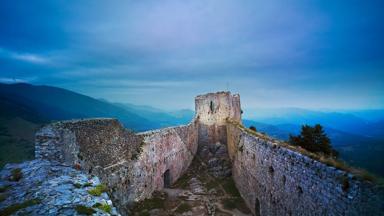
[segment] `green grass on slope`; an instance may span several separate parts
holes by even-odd
[[[16,118],[8,119],[0,118],[0,167],[2,167],[7,163],[18,163],[26,160],[30,160],[34,158],[34,132],[38,129],[40,125],[24,120],[20,118]]]

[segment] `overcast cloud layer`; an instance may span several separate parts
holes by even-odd
[[[243,105],[248,108],[255,107],[350,108],[384,108],[384,12],[384,1],[325,0],[313,1],[200,0],[126,1],[31,1],[2,0],[0,6],[0,82],[24,81],[34,84],[44,84],[66,88],[98,98],[104,98],[111,101],[151,105],[166,109],[193,108],[193,96],[212,91],[230,90],[241,94]]]

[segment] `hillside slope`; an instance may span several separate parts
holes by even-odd
[[[20,162],[29,159],[33,159],[34,151],[34,134],[37,129],[43,124],[49,122],[41,116],[36,112],[23,105],[10,101],[5,98],[0,98],[0,167],[9,162]]]
[[[26,84],[0,84],[0,98],[5,99],[11,103],[22,105],[29,110],[33,110],[44,118],[50,120],[61,120],[83,118],[105,117],[118,118],[123,123],[125,127],[138,131],[149,130],[147,129],[157,128],[156,122],[152,122],[125,109],[93,98],[60,88],[45,86],[37,86]]]

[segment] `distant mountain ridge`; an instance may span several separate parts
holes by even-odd
[[[155,120],[159,126],[159,127],[163,127],[174,126],[188,123],[193,119],[194,115],[194,111],[188,109],[184,109],[175,111],[168,112],[160,109],[154,108],[149,106],[137,105],[126,103],[112,103],[115,105],[123,108],[144,118]]]
[[[102,99],[97,99],[60,88],[47,86],[38,86],[27,84],[0,84],[0,167],[6,162],[18,162],[33,157],[34,147],[34,133],[41,125],[52,121],[83,118],[105,117],[118,118],[124,126],[136,131],[142,131],[189,123],[194,118],[194,111],[188,109],[171,111],[166,111],[149,106],[137,105],[126,103],[112,103]],[[384,157],[380,156],[384,154],[384,111],[378,110],[357,110],[350,113],[323,112],[296,108],[282,109],[255,109],[249,110],[245,109],[243,121],[246,126],[254,125],[259,130],[279,139],[287,140],[290,133],[298,134],[302,124],[314,124],[319,123],[323,125],[333,144],[340,152],[343,159],[356,166],[360,166],[384,176]]]
[[[261,122],[273,125],[290,124],[298,125],[309,124],[320,124],[326,127],[331,128],[348,133],[358,134],[359,135],[369,137],[380,137],[384,136],[384,110],[370,110],[350,111],[350,114],[346,111],[339,112],[333,111],[332,112],[316,111],[298,108],[277,108],[273,109],[251,109],[245,110],[247,120],[248,118],[258,122]]]
[[[163,113],[159,110],[149,107],[130,105],[113,104],[106,101],[97,99],[60,88],[48,86],[37,86],[23,83],[13,84],[0,84],[0,167],[9,162],[20,162],[24,160],[33,158],[34,150],[34,134],[37,129],[43,125],[52,121],[75,119],[103,117],[117,118],[125,127],[135,131],[143,131],[181,124],[189,123],[193,117],[194,113],[190,110],[186,111],[184,110],[166,113]]]
[[[156,128],[155,123],[141,117],[122,108],[93,98],[60,88],[47,86],[35,86],[27,84],[0,84],[0,97],[5,98],[9,101],[20,104],[38,113],[48,120],[61,120],[81,118],[104,117],[119,118],[126,127],[141,131]]]

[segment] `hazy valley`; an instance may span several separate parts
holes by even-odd
[[[27,84],[0,84],[0,136],[1,150],[0,165],[10,162],[18,162],[33,158],[34,148],[34,132],[43,125],[52,121],[83,118],[105,117],[118,118],[124,126],[136,131],[142,131],[189,123],[195,113],[190,109],[167,111],[148,106],[109,102],[103,99],[96,99],[60,88],[45,86],[35,86]],[[287,140],[289,134],[298,134],[302,124],[312,124],[319,123],[323,125],[332,142],[333,146],[339,151],[342,159],[355,166],[364,168],[378,175],[384,176],[384,170],[382,166],[384,159],[384,114],[383,110],[328,111],[316,111],[294,108],[282,108],[278,109],[245,109],[244,116],[244,124],[248,127],[252,125],[259,131],[282,140]]]

